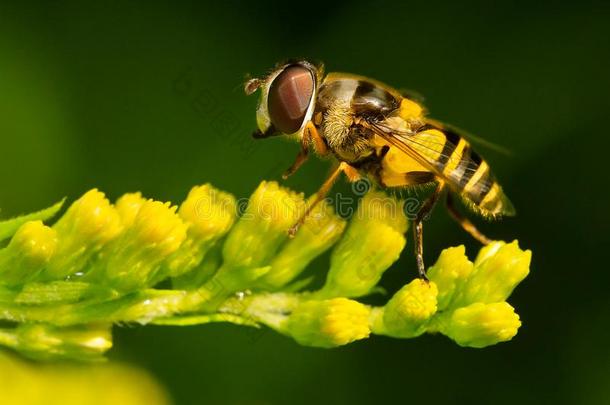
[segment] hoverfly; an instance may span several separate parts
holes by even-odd
[[[258,131],[252,135],[257,139],[283,134],[292,135],[299,140],[301,148],[294,163],[282,176],[286,178],[295,172],[307,159],[310,146],[320,155],[332,154],[339,163],[321,186],[307,212],[289,231],[293,235],[315,204],[323,200],[340,174],[345,173],[351,182],[365,176],[384,188],[405,188],[430,184],[435,186],[433,193],[423,202],[413,221],[416,260],[420,277],[426,278],[423,257],[423,222],[444,191],[448,190],[446,203],[450,214],[466,231],[483,244],[491,242],[474,225],[455,208],[452,193],[458,195],[474,211],[484,217],[512,216],[516,212],[494,177],[487,162],[473,149],[460,130],[427,117],[425,109],[412,97],[378,81],[360,76],[342,73],[324,74],[323,66],[316,66],[304,60],[295,60],[279,65],[265,77],[250,79],[245,85],[245,92],[249,95],[260,89],[261,95],[257,110]]]

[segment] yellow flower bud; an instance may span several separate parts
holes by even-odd
[[[359,204],[358,209],[352,221],[359,222],[369,222],[373,221],[384,224],[389,226],[399,233],[404,234],[408,227],[408,221],[403,211],[402,204],[399,200],[380,191],[371,190],[362,199]]]
[[[2,271],[0,278],[1,283],[10,285],[22,283],[35,277],[44,267],[55,253],[57,246],[57,233],[51,228],[43,225],[42,221],[31,221],[23,224],[17,231],[13,237],[7,248],[0,251],[0,268]]]
[[[443,310],[449,306],[456,292],[460,290],[466,282],[473,269],[473,264],[468,259],[465,254],[465,249],[463,245],[449,248],[442,251],[437,261],[427,272],[428,278],[438,286],[439,293],[438,298],[438,310]]]
[[[55,253],[57,245],[57,236],[56,231],[49,227],[44,225],[41,221],[30,221],[22,225],[16,233],[10,243],[11,248],[18,252],[33,266],[37,267],[46,264]]]
[[[218,190],[207,184],[202,186],[197,186],[192,189],[186,199],[181,205],[178,211],[179,215],[188,226],[187,239],[168,261],[166,273],[172,277],[178,277],[190,272],[194,273],[181,280],[200,280],[208,278],[211,269],[205,263],[200,266],[204,256],[213,245],[229,231],[233,224],[237,215],[236,199],[230,194]]]
[[[269,182],[263,181],[251,196],[246,210],[242,218],[246,220],[255,220],[258,218],[267,222],[269,226],[281,231],[287,231],[304,212],[306,208],[302,193],[297,193],[281,186],[276,182]]]
[[[163,203],[158,201],[148,200],[141,207],[132,225],[126,233],[126,237],[130,238],[135,244],[139,245],[141,249],[153,249],[165,257],[177,250],[182,242],[186,239],[186,231],[187,227],[176,213],[177,207],[173,206],[169,203]]]
[[[102,255],[105,259],[104,268],[100,269],[103,279],[109,282],[116,288],[127,291],[147,286],[157,280],[164,260],[177,251],[185,240],[187,227],[176,213],[177,208],[169,203],[147,200],[142,205],[131,226],[126,229],[123,234],[103,251]]]
[[[94,189],[87,192],[79,199],[73,203],[64,215],[52,228],[57,232],[59,242],[56,253],[42,274],[43,279],[59,279],[73,274],[83,269],[89,259],[106,244],[117,237],[122,231],[121,220],[118,213],[105,197],[99,190]]]
[[[287,241],[289,228],[296,223],[305,210],[305,202],[302,195],[281,187],[275,182],[262,182],[250,198],[247,209],[229,233],[223,249],[223,258],[227,267],[259,267],[267,264],[274,255],[282,242]]]
[[[331,258],[331,265],[325,286],[317,295],[325,298],[338,296],[351,297],[357,297],[369,293],[377,284],[383,274],[398,258],[406,243],[404,233],[408,224],[398,201],[379,192],[369,192],[362,200],[356,213],[343,237],[333,251]]]
[[[59,240],[57,252],[42,274],[42,278],[47,280],[58,279],[71,275],[83,269],[89,259],[102,248],[105,244],[114,239],[122,232],[121,220],[117,211],[100,191],[94,189],[87,192],[70,206],[66,212],[53,227],[57,233]]]
[[[477,303],[455,310],[449,317],[446,323],[442,323],[441,332],[455,341],[462,346],[479,348],[510,340],[516,335],[521,323],[519,317],[508,303],[503,302],[489,304]]]
[[[103,244],[113,239],[121,232],[122,228],[121,221],[118,213],[106,198],[104,194],[96,189],[89,191],[71,205],[64,216],[60,219],[54,227],[62,240],[66,237],[77,238],[81,239],[85,243],[90,245],[97,244]]]
[[[418,336],[425,332],[425,326],[427,322],[437,311],[437,300],[438,290],[435,283],[425,281],[420,279],[416,279],[411,282],[399,290],[388,302],[384,307],[383,322],[385,329],[385,334],[390,336],[408,338]]]
[[[346,222],[337,215],[329,204],[322,202],[317,205],[308,216],[306,220],[294,237],[286,242],[271,261],[271,269],[259,282],[259,286],[264,289],[271,290],[281,288],[295,279],[306,267],[311,261],[332,246],[338,239],[345,228]]]
[[[508,244],[501,242],[494,242],[482,249],[474,264],[474,269],[468,280],[457,297],[453,306],[458,307],[477,302],[489,303],[504,301],[509,297],[515,287],[528,275],[531,258],[531,250],[522,251],[519,247],[517,241]]]
[[[212,295],[209,305],[216,305],[224,298],[234,292],[254,287],[257,281],[271,270],[270,262],[280,247],[288,238],[288,230],[301,216],[305,211],[306,207],[302,194],[295,193],[288,189],[281,187],[275,182],[262,182],[250,198],[247,208],[242,216],[232,228],[229,233],[222,248],[223,264],[213,276],[199,289],[207,295]]]
[[[142,196],[140,192],[134,193],[127,193],[122,196],[117,200],[115,205],[121,219],[123,226],[127,227],[131,225],[134,221],[139,211],[142,206],[146,201]]]
[[[189,236],[196,240],[201,241],[219,238],[228,232],[235,220],[237,212],[237,208],[235,198],[231,195],[213,188],[209,183],[201,186],[197,186],[191,189],[186,200],[180,205],[179,214],[184,221],[190,225],[189,232]]]
[[[317,300],[307,301],[299,305],[292,313],[281,329],[285,333],[291,336],[301,345],[328,348],[345,345],[356,340],[367,338],[370,333],[369,320],[370,308],[358,302],[344,298],[335,298],[327,300]]]

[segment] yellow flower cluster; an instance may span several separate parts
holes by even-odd
[[[330,268],[324,288],[317,293],[318,297],[357,297],[370,293],[380,280],[383,274],[398,258],[406,243],[405,234],[408,226],[408,222],[402,211],[401,206],[395,199],[377,191],[371,191],[364,196],[344,236],[332,252]]]
[[[153,284],[155,277],[159,277],[158,273],[162,268],[162,263],[173,253],[177,251],[185,240],[187,226],[176,214],[177,207],[156,201],[148,200],[142,203],[133,221],[120,236],[105,247],[101,253],[106,259],[103,264],[97,269],[104,274],[96,275],[118,289],[125,291],[134,290],[143,286]]]
[[[312,200],[272,182],[262,182],[255,190],[242,214],[236,198],[207,184],[194,187],[179,206],[144,198],[140,193],[125,194],[113,204],[100,192],[93,189],[74,202],[52,227],[41,222],[59,210],[59,206],[0,223],[0,240],[13,237],[0,251],[0,319],[11,321],[17,325],[0,330],[0,343],[35,357],[97,358],[111,346],[110,325],[134,322],[182,325],[222,321],[254,326],[266,325],[306,346],[336,347],[377,334],[400,338],[413,338],[425,333],[442,333],[463,346],[482,347],[512,339],[521,325],[518,315],[506,301],[515,287],[528,275],[532,252],[521,250],[517,243],[494,242],[482,249],[473,263],[467,259],[463,246],[446,249],[428,271],[429,282],[417,278],[396,291],[383,306],[369,306],[357,299],[380,291],[378,283],[405,248],[408,223],[400,200],[375,190],[366,193],[349,222],[338,216],[327,200],[314,207],[295,236],[290,238],[287,231],[306,211]],[[310,280],[302,275],[313,260],[330,250],[330,265],[323,287],[313,291],[304,290]]]
[[[506,301],[516,286],[528,275],[531,258],[531,250],[524,251],[519,248],[517,241],[508,244],[500,241],[489,244],[482,249],[473,264],[465,257],[463,247],[443,251],[438,261],[429,271],[429,278],[443,289],[443,298],[439,306],[439,314],[430,327],[431,331],[438,331],[450,337],[462,346],[481,347],[512,339],[516,334],[521,324],[519,317]]]
[[[229,231],[236,217],[235,199],[231,195],[219,191],[208,185],[193,188],[179,210],[170,204],[143,198],[140,193],[124,194],[113,206],[103,194],[95,189],[86,193],[71,205],[63,216],[51,227],[43,225],[41,221],[28,221],[18,229],[7,248],[0,250],[0,266],[1,282],[6,285],[16,285],[32,280],[52,281],[65,278],[89,280],[107,284],[121,291],[129,291],[148,286],[170,275],[175,276],[191,271],[202,259],[208,248]]]
[[[350,336],[349,341],[365,338],[370,333],[402,338],[412,338],[427,332],[444,334],[463,346],[480,348],[512,339],[516,335],[521,323],[513,308],[505,301],[518,283],[528,274],[531,252],[519,250],[517,243],[496,242],[482,249],[474,264],[465,257],[463,247],[444,250],[438,261],[429,271],[430,282],[415,279],[396,292],[383,307],[368,307],[349,299],[339,298],[328,300],[318,299],[316,293],[309,295],[307,300],[296,308],[279,329],[303,344],[321,347],[341,346],[345,336]],[[337,319],[342,319],[341,329],[329,327],[328,313],[336,314]],[[348,303],[367,309],[369,316],[353,316],[354,311]],[[342,305],[333,304],[335,299],[340,299]]]

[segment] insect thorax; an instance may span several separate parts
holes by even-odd
[[[371,142],[373,132],[359,124],[362,120],[371,120],[380,119],[387,116],[398,108],[401,101],[382,87],[365,79],[348,77],[342,78],[337,75],[329,75],[328,79],[323,82],[319,89],[316,105],[315,116],[319,117],[319,122],[316,123],[322,137],[324,137],[329,147],[338,158],[349,163],[354,163],[367,158],[376,152],[376,148]]]

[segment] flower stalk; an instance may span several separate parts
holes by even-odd
[[[250,197],[246,210],[240,213],[236,198],[207,184],[193,188],[179,206],[147,199],[138,193],[125,194],[113,204],[100,192],[93,189],[74,202],[54,224],[43,224],[59,210],[59,205],[27,216],[0,222],[0,236],[8,240],[0,250],[0,319],[6,324],[0,331],[0,344],[37,359],[62,358],[99,360],[112,345],[110,330],[113,324],[189,325],[213,322],[227,322],[254,327],[267,327],[292,338],[301,345],[328,348],[341,346],[376,334],[408,339],[427,333],[443,333],[461,346],[484,347],[512,339],[521,325],[519,317],[506,301],[515,287],[527,276],[532,252],[521,250],[517,243],[494,242],[482,249],[473,263],[467,259],[463,246],[445,249],[428,272],[430,283],[415,278],[390,296],[382,307],[360,303],[359,298],[375,292],[383,275],[397,259],[406,245],[407,218],[403,215],[402,202],[373,189],[361,199],[358,209],[349,221],[338,216],[328,201],[317,205],[293,239],[286,233],[312,202],[274,182],[262,182]],[[312,261],[329,250],[331,256],[325,284],[318,290],[307,290],[303,274]]]

